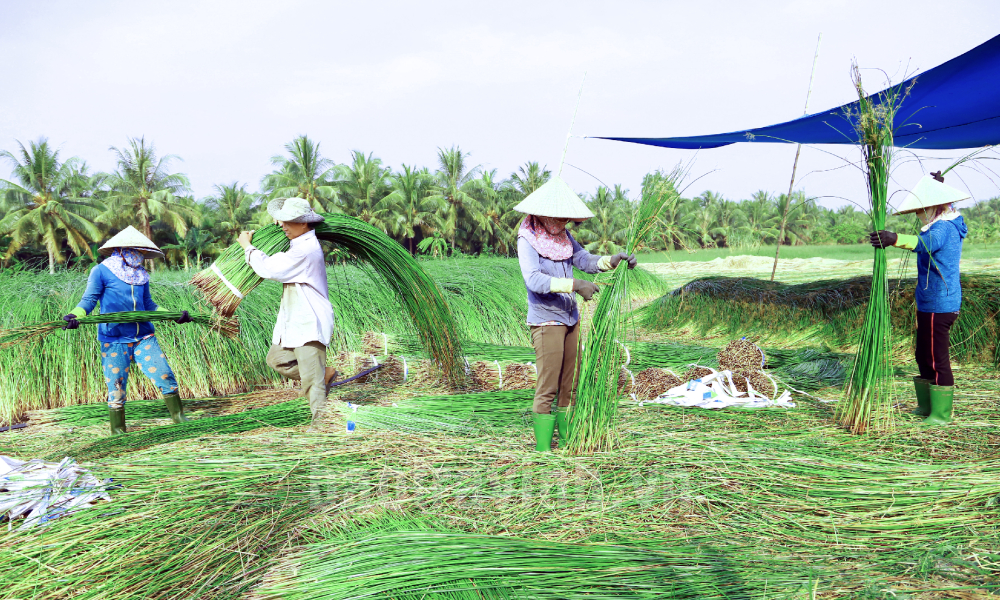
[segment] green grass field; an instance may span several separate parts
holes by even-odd
[[[30,411],[29,427],[0,435],[0,455],[51,460],[73,457],[100,478],[113,478],[112,501],[25,531],[0,529],[0,599],[206,598],[217,599],[337,598],[424,599],[565,598],[963,600],[994,597],[1000,590],[1000,463],[995,452],[1000,440],[1000,372],[978,355],[957,366],[956,421],[949,427],[922,430],[913,414],[912,359],[896,355],[897,428],[889,433],[854,437],[836,424],[832,409],[842,393],[843,356],[823,348],[825,337],[794,339],[809,315],[782,318],[781,311],[742,311],[735,319],[775,333],[764,347],[777,380],[796,389],[793,409],[707,411],[638,403],[622,395],[614,451],[590,455],[534,452],[530,417],[531,389],[453,390],[435,374],[390,296],[375,288],[360,269],[339,267],[331,271],[331,294],[341,329],[330,361],[349,371],[371,353],[408,358],[406,382],[399,370],[358,385],[336,388],[326,417],[308,430],[308,410],[295,389],[269,378],[261,364],[279,288],[263,284],[239,308],[244,335],[232,348],[202,331],[162,326],[178,375],[209,389],[186,401],[191,423],[171,425],[161,400],[130,400],[128,435],[109,439],[103,397],[88,381],[95,367],[88,332],[57,333],[37,348],[0,353],[1,390],[53,375],[61,400],[48,409]],[[422,262],[444,291],[468,339],[469,360],[504,366],[533,359],[524,324],[524,291],[515,260],[468,260]],[[734,334],[697,328],[692,313],[726,308],[726,304],[670,305],[663,325],[633,320],[627,340],[635,371],[653,366],[683,369],[690,363],[708,364]],[[76,302],[81,274],[0,277],[0,307],[6,327],[58,313]],[[171,308],[198,307],[182,273],[157,273],[153,294]],[[640,284],[632,305],[640,309],[671,290],[672,282],[639,271]],[[386,332],[389,348],[367,348],[364,331]],[[838,267],[815,262],[808,277],[838,277]],[[215,382],[242,382],[240,393],[210,391]]]

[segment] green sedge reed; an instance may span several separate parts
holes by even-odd
[[[837,417],[844,427],[856,434],[891,430],[895,423],[892,406],[890,293],[886,249],[875,248],[870,295],[859,340],[855,363],[848,381],[846,400],[837,404]],[[897,86],[888,88],[873,99],[866,94],[862,84],[860,71],[855,63],[852,73],[854,85],[859,97],[856,112],[846,115],[852,120],[858,139],[870,202],[869,215],[873,232],[885,229],[888,212],[888,187],[894,152],[895,115],[907,91]]]
[[[626,351],[623,343],[626,331],[626,310],[632,273],[626,261],[622,260],[610,274],[610,284],[600,290],[590,332],[582,343],[581,359],[576,380],[579,384],[576,403],[572,415],[572,430],[567,449],[574,453],[611,451],[615,445],[615,424],[618,407],[618,379],[621,368],[626,363]],[[678,166],[668,174],[650,178],[644,183],[642,194],[631,220],[625,250],[629,254],[635,253],[647,240],[663,209],[669,204],[680,200],[676,187],[685,172]]]
[[[77,320],[82,325],[156,322],[175,321],[183,316],[180,311],[130,311],[128,312],[107,313],[82,317]],[[62,329],[67,323],[63,320],[37,323],[0,331],[0,348],[32,342]],[[229,338],[239,337],[239,324],[235,319],[225,318],[210,314],[190,314],[193,322],[211,329]]]

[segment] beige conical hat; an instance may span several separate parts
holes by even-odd
[[[516,206],[513,210],[531,215],[549,217],[573,219],[586,219],[595,216],[576,193],[558,176],[552,176],[550,180],[529,195]]]
[[[897,215],[911,213],[926,208],[962,201],[970,198],[970,195],[936,180],[930,176],[923,176],[918,182],[899,207],[895,214]]]
[[[106,256],[110,256],[115,248],[128,248],[142,251],[146,258],[157,256],[164,256],[161,250],[150,240],[132,226],[129,226],[114,236],[99,249],[100,254]]]

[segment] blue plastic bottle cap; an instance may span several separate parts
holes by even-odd
[[[354,422],[352,421],[347,421],[347,430],[350,434],[350,432],[354,432],[356,426]]]

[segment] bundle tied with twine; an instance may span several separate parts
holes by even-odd
[[[891,348],[890,295],[888,281],[886,252],[884,248],[875,248],[871,289],[854,365],[847,387],[845,400],[837,404],[837,416],[842,425],[853,433],[891,430],[895,424],[892,417],[890,352]],[[896,86],[890,87],[873,98],[867,96],[862,85],[859,68],[853,65],[853,82],[859,97],[856,111],[845,115],[853,122],[863,160],[863,169],[869,194],[871,227],[874,231],[885,230],[888,208],[888,184],[893,156],[894,120],[899,106],[909,90]]]
[[[669,369],[652,367],[639,372],[635,377],[635,386],[634,391],[635,395],[638,400],[650,400],[655,398],[667,391],[685,382]]]
[[[530,389],[534,388],[537,380],[537,371],[535,365],[524,363],[512,363],[503,368],[503,390],[515,390]]]
[[[410,317],[424,348],[450,381],[460,384],[465,378],[461,340],[457,325],[442,292],[409,252],[381,231],[359,219],[345,215],[327,213],[314,230],[319,240],[333,243],[371,265],[383,284],[391,288]],[[191,282],[224,317],[233,315],[243,298],[263,281],[245,261],[243,248],[233,243],[212,266],[197,274]],[[289,241],[279,226],[272,225],[256,231],[251,239],[254,246],[269,256],[289,249]]]
[[[132,311],[98,314],[79,318],[78,322],[82,325],[175,321],[183,316],[181,312],[165,311]],[[0,331],[0,348],[29,343],[40,339],[66,326],[65,320],[43,322]],[[226,318],[210,314],[190,314],[193,322],[229,338],[239,337],[239,324],[235,318]]]
[[[618,384],[621,367],[626,363],[626,349],[620,342],[624,337],[629,283],[631,273],[624,259],[610,273],[610,283],[603,286],[598,296],[591,329],[582,346],[581,361],[577,380],[579,384],[568,448],[571,453],[611,451],[615,445],[615,423],[618,406]],[[668,174],[658,173],[644,180],[642,195],[630,221],[625,249],[628,254],[636,252],[648,238],[661,212],[668,203],[676,202],[679,196],[675,186],[685,172],[678,166]]]

